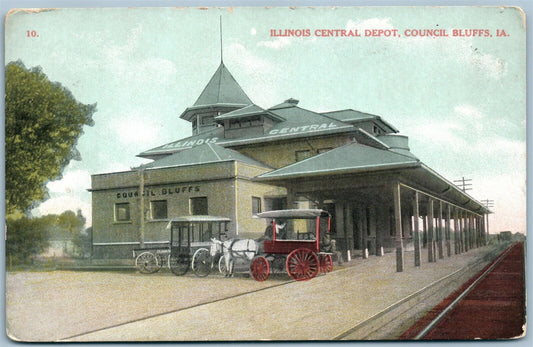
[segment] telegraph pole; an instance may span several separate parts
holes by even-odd
[[[494,207],[494,200],[484,199],[486,200],[481,200],[481,203],[484,204],[487,209]],[[484,217],[486,221],[486,234],[488,238],[489,232],[489,212],[487,212],[486,215],[486,217]]]
[[[481,201],[485,206],[487,209],[493,207],[494,207],[494,200],[484,199],[486,200],[481,200]]]
[[[460,188],[463,192],[466,192],[468,190],[472,190],[472,183],[468,183],[472,181],[472,179],[465,179],[465,177],[462,177],[462,178],[458,180],[454,180],[454,184]]]

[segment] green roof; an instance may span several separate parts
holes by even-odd
[[[194,106],[198,106],[222,104],[238,104],[247,105],[252,104],[252,102],[222,62],[194,104]]]
[[[356,110],[350,109],[341,110],[326,112],[321,113],[326,116],[331,117],[338,120],[349,123],[355,123],[363,121],[371,120],[375,120],[381,123],[387,127],[393,132],[397,133],[398,131],[394,126],[383,120],[380,116],[361,112]]]
[[[224,138],[224,127],[219,127],[210,131],[182,139],[142,152],[138,156],[142,157],[153,158],[157,156],[168,154],[205,143],[216,143],[226,147],[234,145],[238,145],[254,143],[260,143],[300,137],[305,137],[354,131],[357,130],[351,125],[331,118],[324,115],[300,108],[293,104],[287,103],[288,107],[265,110],[271,118],[279,119],[267,133],[251,134],[235,139],[228,139]],[[256,112],[262,108],[252,105],[236,111],[239,117],[243,117],[250,112]]]
[[[146,169],[169,167],[185,166],[230,161],[237,161],[249,164],[266,168],[270,168],[268,166],[262,163],[244,155],[234,150],[224,148],[215,144],[208,143],[190,148],[173,154],[144,165],[142,167]]]
[[[331,127],[338,127],[351,126],[348,124],[343,122],[303,108],[296,106],[296,104],[286,102],[281,104],[268,109],[268,110],[279,117],[286,120],[286,121],[278,123],[273,127],[273,130],[291,127],[299,127],[314,124],[323,124],[327,123]]]
[[[387,150],[372,147],[357,143],[352,143],[306,159],[267,173],[258,176],[258,179],[263,180],[294,178],[305,176],[324,175],[344,173],[351,173],[366,172],[404,167],[416,166],[420,165],[420,160]]]
[[[255,116],[258,115],[263,115],[266,117],[271,118],[278,121],[283,121],[284,119],[280,117],[275,115],[268,111],[254,104],[252,104],[242,108],[238,109],[215,117],[215,120],[219,121],[229,119],[237,119]]]

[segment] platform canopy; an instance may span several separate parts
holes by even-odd
[[[282,186],[297,192],[302,190],[318,194],[322,191],[339,190],[345,195],[352,195],[356,191],[362,189],[370,190],[373,186],[380,187],[389,180],[402,183],[476,213],[489,213],[488,209],[479,202],[427,166],[413,155],[406,155],[385,147],[379,148],[359,143],[352,143],[269,172],[264,173],[255,178],[258,181]],[[373,193],[380,195],[380,188],[376,188]]]
[[[276,210],[263,212],[256,215],[256,217],[261,218],[300,218],[304,219],[320,217],[326,217],[330,215],[328,212],[320,209],[288,209],[286,210]]]

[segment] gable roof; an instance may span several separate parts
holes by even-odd
[[[331,150],[267,173],[257,176],[258,180],[293,178],[304,176],[325,175],[332,174],[365,172],[397,168],[411,167],[421,165],[418,159],[392,152],[388,150],[380,149],[357,143],[351,143]]]
[[[294,104],[288,103],[284,103],[285,107],[265,110],[271,118],[278,120],[267,133],[251,134],[235,139],[224,138],[224,128],[222,127],[196,135],[181,139],[143,152],[137,155],[140,157],[156,159],[154,158],[168,154],[205,143],[216,143],[225,147],[256,143],[263,143],[303,137],[326,135],[349,132],[357,130],[353,125],[339,121],[321,114],[317,113],[298,107]],[[262,108],[253,105],[234,111],[238,117],[257,112]],[[217,121],[222,117],[227,115],[225,114],[217,117]]]
[[[351,126],[351,125],[330,117],[299,107],[295,103],[285,102],[275,106],[267,110],[286,121],[278,123],[272,129],[279,129],[289,127],[301,127],[314,124],[322,124],[326,123],[332,125],[329,127],[336,127]]]
[[[254,116],[257,115],[263,115],[266,117],[273,119],[277,121],[282,121],[286,120],[254,104],[252,104],[242,108],[214,117],[216,121],[220,121],[228,119],[236,119]]]
[[[215,144],[208,143],[208,144],[199,145],[183,151],[178,152],[141,166],[146,169],[169,167],[185,166],[229,161],[237,161],[265,168],[271,168],[266,165],[242,154],[234,150],[224,148]]]
[[[338,120],[352,124],[364,121],[374,120],[389,128],[393,133],[398,133],[398,129],[393,126],[381,118],[380,116],[362,112],[356,110],[350,109],[341,110],[326,112],[322,112],[321,114],[331,117]]]

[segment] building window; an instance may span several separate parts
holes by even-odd
[[[197,126],[197,119],[193,119],[192,122],[192,126],[193,130],[196,130]]]
[[[168,218],[167,204],[167,200],[161,200],[159,201],[151,201],[151,207],[150,205],[151,215],[151,219],[155,220],[166,219]]]
[[[214,117],[212,116],[205,116],[201,118],[201,123],[203,126],[212,125],[214,124]]]
[[[312,156],[311,151],[309,150],[302,150],[300,151],[296,151],[295,154],[295,158],[296,162],[303,160]]]
[[[287,198],[285,197],[282,197],[278,198],[265,198],[264,202],[265,204],[265,211],[276,210],[282,210],[287,209]]]
[[[193,197],[195,198],[190,198],[190,214],[195,215],[208,215],[208,204],[207,197]]]
[[[252,197],[252,214],[254,215],[259,213],[262,212],[261,209],[261,198],[259,197]]]
[[[229,121],[229,127],[230,129],[239,128],[241,127],[241,124],[239,119],[233,119]]]
[[[262,117],[258,116],[255,116],[250,119],[251,125],[252,126],[259,126],[263,124],[263,120]]]
[[[118,222],[126,222],[131,220],[130,215],[130,203],[116,203],[115,206],[115,221]]]
[[[251,117],[235,119],[231,119],[229,122],[229,127],[230,129],[239,128],[246,128],[254,126],[259,126],[263,124],[263,120],[261,116],[255,116]]]

